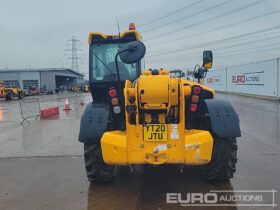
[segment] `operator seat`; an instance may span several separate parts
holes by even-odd
[[[118,62],[118,64],[120,75],[120,79],[123,81],[132,79],[131,78],[131,76],[125,64],[121,62]],[[115,62],[111,62],[107,65],[108,67],[112,72],[117,73],[116,68]],[[110,72],[109,73],[107,70],[106,75],[104,75],[104,79],[107,81],[111,81],[112,80],[112,76]],[[117,75],[115,79],[114,77],[114,80],[117,80]]]

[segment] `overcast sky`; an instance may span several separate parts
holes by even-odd
[[[280,24],[280,0],[274,0],[157,0],[146,0],[136,1],[130,0],[108,1],[84,0],[77,1],[69,0],[0,0],[0,68],[25,68],[31,66],[31,68],[64,67],[72,66],[70,60],[67,62],[68,53],[67,48],[67,41],[74,36],[80,41],[82,50],[79,55],[83,58],[80,64],[80,72],[87,74],[88,68],[88,52],[87,39],[89,31],[99,31],[107,33],[117,33],[116,18],[118,16],[121,31],[127,29],[130,22],[134,22],[142,34],[147,48],[146,61],[146,67],[155,68],[159,67],[189,69],[202,60],[202,51],[206,49],[212,49],[214,54],[214,68],[218,68],[280,57],[280,28],[271,28]]]

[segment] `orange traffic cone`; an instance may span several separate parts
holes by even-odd
[[[85,101],[84,103],[83,99],[81,95],[80,100],[80,104],[81,106],[85,105]]]
[[[66,98],[65,105],[63,110],[67,111],[71,110],[71,108],[69,102],[68,95]]]

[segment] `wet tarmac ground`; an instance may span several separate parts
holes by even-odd
[[[166,193],[181,193],[185,195],[189,193],[207,193],[211,190],[229,191],[230,196],[238,194],[237,190],[248,191],[248,190],[265,191],[278,190],[275,194],[275,203],[279,205],[273,208],[279,210],[280,198],[279,194],[280,186],[280,104],[277,102],[238,96],[220,94],[216,97],[231,101],[239,115],[242,131],[242,137],[238,139],[238,161],[235,176],[229,183],[212,183],[204,181],[200,176],[198,167],[186,167],[182,174],[177,166],[167,166],[155,168],[149,167],[138,168],[131,174],[127,168],[118,168],[115,182],[107,185],[90,185],[86,178],[83,159],[83,145],[77,142],[77,138],[79,130],[79,119],[83,109],[77,104],[79,99],[70,100],[73,109],[68,114],[60,109],[60,117],[49,120],[31,120],[20,125],[21,119],[19,101],[8,102],[0,100],[0,209],[7,210],[19,209],[34,210],[47,210],[112,209],[162,210],[167,209],[274,209],[270,207],[247,207],[235,206],[237,202],[232,202],[230,207],[184,207],[179,204],[166,204]],[[59,105],[61,109],[64,104],[64,98],[60,96],[41,96],[41,106]],[[265,203],[272,203],[272,193],[263,191]],[[90,101],[90,95],[84,95],[85,101]]]

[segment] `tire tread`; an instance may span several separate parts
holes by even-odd
[[[102,152],[99,144],[84,144],[84,153],[85,167],[88,180],[92,182],[93,183],[104,183],[113,181],[114,177],[115,170],[115,166],[107,165],[104,161],[102,157]]]
[[[215,138],[214,141],[212,156],[212,159],[210,163],[202,166],[202,174],[205,179],[211,181],[226,181],[233,177],[234,172],[236,171],[237,155],[237,151],[238,147],[237,146],[236,139],[234,138]]]

